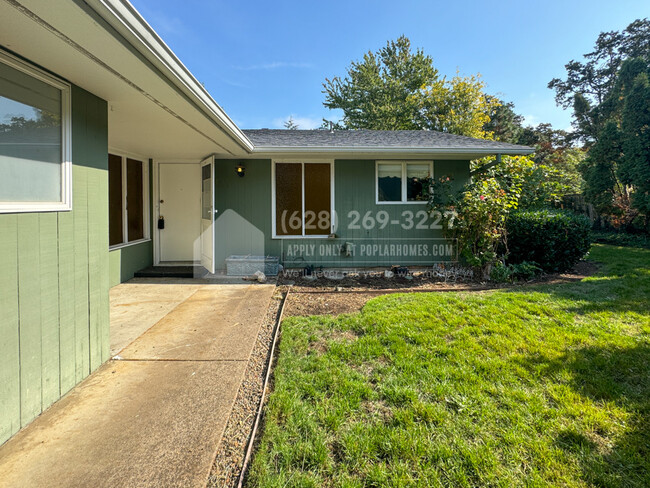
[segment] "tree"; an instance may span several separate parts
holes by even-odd
[[[637,19],[621,31],[601,32],[596,41],[594,51],[584,55],[584,62],[572,60],[565,65],[567,76],[564,80],[555,78],[549,82],[548,87],[555,90],[557,104],[565,108],[573,108],[575,135],[590,143],[594,141],[610,117],[612,106],[604,103],[609,97],[616,84],[619,71],[625,59],[640,58],[650,63],[650,21],[646,19]]]
[[[489,120],[489,114],[498,103],[496,98],[487,96],[483,91],[485,86],[478,75],[466,77],[457,75],[450,80],[440,76],[434,67],[432,58],[419,49],[412,53],[409,38],[402,36],[396,41],[389,41],[386,46],[375,53],[368,51],[360,62],[352,62],[345,78],[335,77],[323,83],[325,98],[324,106],[331,109],[341,109],[343,113],[342,125],[349,129],[404,130],[430,129],[477,137],[490,137],[491,133],[483,128]]]
[[[485,128],[490,121],[490,113],[494,111],[500,102],[494,97],[489,96],[484,93],[485,84],[480,79],[480,75],[473,75],[461,78],[458,74],[449,81],[445,78],[429,86],[423,88],[418,94],[420,109],[418,120],[418,125],[422,128],[479,138],[492,138],[493,134]]]
[[[630,188],[619,179],[619,168],[623,157],[622,146],[623,135],[615,121],[608,121],[599,133],[596,142],[591,148],[588,156],[581,168],[585,182],[585,198],[593,204],[599,213],[611,215],[614,225],[627,227],[638,214],[630,205]]]
[[[338,130],[346,130],[347,128],[340,122],[342,121],[335,121],[323,118],[321,124],[319,128],[321,130],[327,130],[331,131]]]
[[[629,230],[637,217],[642,214],[647,220],[650,213],[650,88],[648,88],[648,77],[650,73],[650,63],[640,57],[623,61],[609,94],[599,106],[599,114],[608,116],[602,120],[602,126],[595,135],[588,157],[580,167],[585,181],[585,198],[595,206],[599,213],[609,215],[611,221],[614,226]]]
[[[623,139],[622,143],[623,155],[619,169],[618,176],[624,184],[633,186],[632,205],[647,217],[650,215],[650,84],[647,73],[640,73],[636,77],[628,93],[625,97],[622,120]]]
[[[602,213],[609,214],[613,225],[630,229],[638,215],[644,217],[647,230],[650,216],[650,96],[648,92],[648,78],[650,74],[650,21],[646,19],[637,19],[621,31],[604,32],[599,35],[593,52],[585,55],[584,62],[572,61],[566,65],[567,76],[565,80],[553,79],[548,86],[556,90],[556,102],[565,107],[572,107],[577,136],[585,140],[590,148],[588,157],[581,166],[585,182],[585,196]]]
[[[542,163],[546,162],[550,157],[570,147],[571,147],[571,139],[569,134],[563,130],[554,129],[550,123],[541,123],[534,127],[530,126],[523,128],[517,143],[536,147],[536,151],[534,157],[535,161]]]
[[[292,116],[290,115],[288,119],[283,124],[285,129],[290,130],[296,130],[300,127],[295,123]]]
[[[523,123],[524,117],[514,112],[514,104],[511,102],[505,102],[495,97],[489,97],[494,98],[497,103],[491,105],[493,110],[488,114],[490,120],[484,126],[485,132],[491,132],[496,140],[516,144],[518,144],[523,132]]]
[[[384,130],[419,129],[416,121],[419,111],[418,99],[414,95],[418,93],[421,87],[431,85],[438,81],[438,72],[433,66],[433,60],[419,49],[412,53],[409,38],[402,36],[395,41],[389,41],[386,46],[375,53],[369,52],[365,54],[362,62],[352,62],[344,79],[337,77],[328,80],[323,84],[325,96],[324,106],[331,109],[340,109],[344,111],[343,126],[352,129],[373,129]]]

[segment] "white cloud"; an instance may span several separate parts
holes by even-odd
[[[177,18],[173,17],[169,17],[158,14],[156,14],[153,20],[157,26],[156,30],[160,32],[165,33],[171,35],[182,35],[186,34],[187,30],[181,20]]]
[[[526,126],[535,126],[539,124],[539,119],[535,115],[529,114],[523,116],[523,125]]]
[[[311,68],[314,66],[310,63],[296,62],[291,62],[275,61],[273,62],[266,63],[243,66],[235,66],[234,69],[243,71],[262,70],[271,70],[283,68],[298,68],[303,69],[307,68]]]
[[[274,118],[271,124],[273,128],[285,128],[284,124],[291,116],[294,123],[302,130],[316,129],[320,127],[322,122],[322,118],[312,117],[300,117],[292,114],[282,118]]]
[[[216,78],[221,82],[227,85],[239,88],[248,88],[250,87],[246,84],[242,83],[229,78],[220,77]]]

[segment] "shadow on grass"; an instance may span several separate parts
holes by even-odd
[[[598,427],[586,427],[583,432],[573,428],[560,432],[556,439],[556,445],[579,460],[586,481],[595,486],[650,487],[650,344],[646,342],[630,348],[592,346],[575,350],[556,360],[548,361],[538,356],[529,358],[529,366],[542,371],[547,378],[556,378],[566,370],[570,376],[569,386],[580,395],[602,405],[605,410],[609,404],[626,412],[627,416],[619,434],[599,431]]]
[[[650,253],[643,249],[625,249],[625,257],[617,255],[614,261],[600,263],[600,270],[595,275],[574,283],[545,285],[534,286],[526,289],[518,288],[509,289],[508,292],[518,293],[525,292],[536,292],[545,293],[562,300],[566,300],[572,303],[563,310],[569,313],[573,313],[582,315],[603,312],[631,312],[647,315],[650,309],[648,302],[650,295]]]

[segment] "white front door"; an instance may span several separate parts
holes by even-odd
[[[214,201],[214,158],[210,157],[201,162],[202,207],[201,210],[201,263],[209,272],[214,274],[215,270],[214,261],[214,230],[215,232],[214,220],[216,211]]]
[[[159,261],[163,264],[172,262],[177,263],[193,263],[200,260],[201,246],[200,242],[201,228],[201,165],[197,164],[167,163],[159,163],[159,216],[164,222],[164,228],[156,230],[159,234]]]

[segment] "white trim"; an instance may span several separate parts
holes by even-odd
[[[428,164],[430,176],[432,179],[434,175],[434,162],[430,160],[375,160],[375,205],[418,205],[427,204],[427,201],[411,201],[407,200],[407,166],[410,164]],[[401,165],[401,200],[397,201],[379,201],[378,168],[381,164]]]
[[[271,204],[272,234],[272,239],[328,239],[334,226],[335,212],[335,161],[332,159],[316,159],[315,158],[302,160],[292,159],[272,159],[272,181]],[[276,170],[275,168],[277,163],[286,163],[301,164],[302,202],[302,235],[278,235],[276,231]],[[305,164],[330,164],[330,234],[305,235],[305,212],[304,169]]]
[[[159,218],[160,212],[159,187],[159,162],[154,159],[152,162],[152,175],[153,193],[151,201],[152,205],[152,216],[153,222],[156,222],[153,232],[152,241],[153,239],[153,265],[158,266],[160,263],[160,253],[159,249],[160,245],[160,233],[157,224]]]
[[[200,162],[201,172],[201,211],[200,235],[201,257],[200,264],[206,268],[211,274],[215,274],[216,270],[215,264],[216,248],[216,232],[215,217],[216,213],[215,202],[215,156],[209,156]],[[211,198],[210,215],[211,222],[210,227],[210,231],[212,235],[211,241],[210,260],[210,267],[208,268],[203,265],[203,219],[202,211],[203,213],[203,169],[206,165],[210,165],[210,194]]]
[[[121,158],[122,196],[121,211],[122,209],[122,232],[123,242],[109,246],[109,250],[113,250],[151,240],[150,204],[149,185],[149,159],[133,153],[118,150],[113,147],[109,147],[108,153]],[[142,166],[142,173],[143,225],[143,237],[134,241],[128,241],[128,234],[127,182],[127,159],[129,159],[140,162]]]
[[[61,91],[61,129],[62,133],[61,144],[61,200],[57,202],[0,202],[0,213],[72,211],[72,130],[71,120],[72,116],[71,107],[71,85],[28,63],[0,49],[0,62],[54,87]]]
[[[251,157],[255,157],[260,154],[295,153],[334,153],[395,154],[399,153],[425,155],[433,156],[448,155],[462,156],[467,155],[468,158],[474,159],[476,155],[484,156],[497,154],[510,155],[524,155],[531,154],[536,151],[532,148],[521,147],[521,149],[504,147],[482,148],[469,147],[463,148],[421,147],[407,147],[395,146],[389,147],[371,146],[263,146],[255,146]]]
[[[121,172],[120,170],[121,178],[121,194],[122,200],[121,204],[122,224],[122,243],[129,243],[128,234],[128,218],[127,203],[128,199],[127,190],[127,166],[126,161],[128,158],[123,155],[116,154],[115,156],[119,156],[121,160]],[[110,193],[109,195],[109,201],[110,199]],[[110,207],[110,201],[109,203],[109,209]]]
[[[109,246],[109,252],[129,247],[136,245],[142,244],[147,242],[151,242],[153,240],[150,238],[143,238],[141,239],[125,243],[118,244],[111,246]]]

